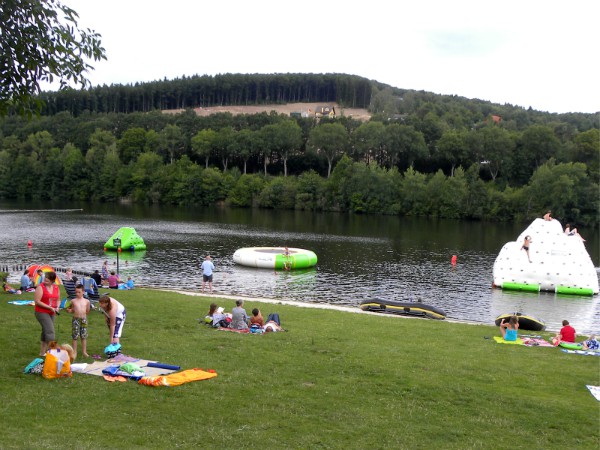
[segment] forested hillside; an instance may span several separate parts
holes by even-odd
[[[195,77],[126,86],[111,86],[44,94],[46,105],[43,115],[30,121],[16,115],[0,119],[0,197],[114,202],[124,198],[137,202],[206,205],[221,202],[240,207],[288,208],[475,219],[506,220],[530,219],[551,208],[557,218],[588,226],[598,225],[600,157],[599,114],[553,114],[473,99],[400,89],[351,75],[332,74],[230,75]],[[291,117],[273,112],[235,115],[223,112],[200,118],[193,108],[227,105],[271,104],[309,101],[353,107],[367,107],[373,116],[366,122],[347,117]],[[184,109],[180,114],[163,114],[163,109]]]
[[[335,102],[350,108],[368,108],[371,97],[372,83],[365,78],[340,74],[226,74],[215,76],[197,76],[129,85],[100,86],[86,90],[71,90],[47,93],[42,96],[46,106],[42,113],[50,115],[63,111],[67,111],[76,116],[85,111],[104,113],[126,113],[230,105],[249,105],[306,102]]]

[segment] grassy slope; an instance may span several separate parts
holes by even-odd
[[[245,302],[246,311],[258,306],[266,314],[278,311],[288,332],[257,336],[220,332],[198,324],[195,319],[204,315],[211,300],[161,292],[139,290],[114,293],[126,306],[128,315],[122,342],[126,354],[192,368],[216,369],[218,378],[171,388],[151,388],[133,383],[108,383],[99,377],[76,374],[69,380],[47,380],[21,371],[37,355],[39,330],[32,308],[6,304],[17,297],[0,293],[0,334],[5,344],[0,356],[3,427],[0,436],[1,448],[54,448],[58,445],[75,448],[214,448],[495,448],[523,447],[597,449],[600,444],[599,403],[589,394],[585,384],[600,385],[600,358],[565,354],[554,348],[530,348],[497,344],[483,337],[498,333],[495,327],[385,317]],[[100,353],[107,343],[108,332],[99,313],[91,313],[89,353]],[[59,342],[70,342],[70,316],[64,312],[58,319]],[[229,299],[218,302],[229,311],[234,306]]]

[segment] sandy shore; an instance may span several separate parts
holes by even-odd
[[[393,314],[384,314],[373,312],[363,311],[358,307],[334,305],[325,303],[314,303],[275,299],[260,297],[254,297],[238,296],[222,294],[218,292],[214,292],[210,294],[193,291],[171,289],[151,288],[152,289],[170,292],[175,292],[180,294],[194,297],[211,298],[216,298],[232,300],[236,300],[240,299],[246,302],[256,302],[270,304],[276,304],[307,308],[333,310],[344,312],[359,314],[364,314],[395,319],[423,319],[420,317],[409,316]],[[479,322],[473,322],[447,318],[445,322],[466,324],[473,325],[486,325]]]

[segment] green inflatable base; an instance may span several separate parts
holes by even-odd
[[[537,285],[521,283],[506,282],[502,284],[502,289],[513,290],[524,291],[535,292],[539,292],[540,290],[540,286],[536,284]]]
[[[557,286],[555,290],[557,294],[578,295],[593,296],[594,294],[593,289],[589,288],[583,288],[563,286]]]

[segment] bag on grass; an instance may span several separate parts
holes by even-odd
[[[44,366],[44,359],[40,357],[36,358],[24,368],[24,373],[33,374],[41,374]]]
[[[56,349],[51,349],[46,352],[44,364],[42,372],[42,377],[49,379],[68,377],[72,376],[70,365],[70,357],[66,350]]]
[[[110,359],[115,357],[119,355],[121,353],[121,349],[122,347],[120,343],[112,343],[105,347],[104,354]]]

